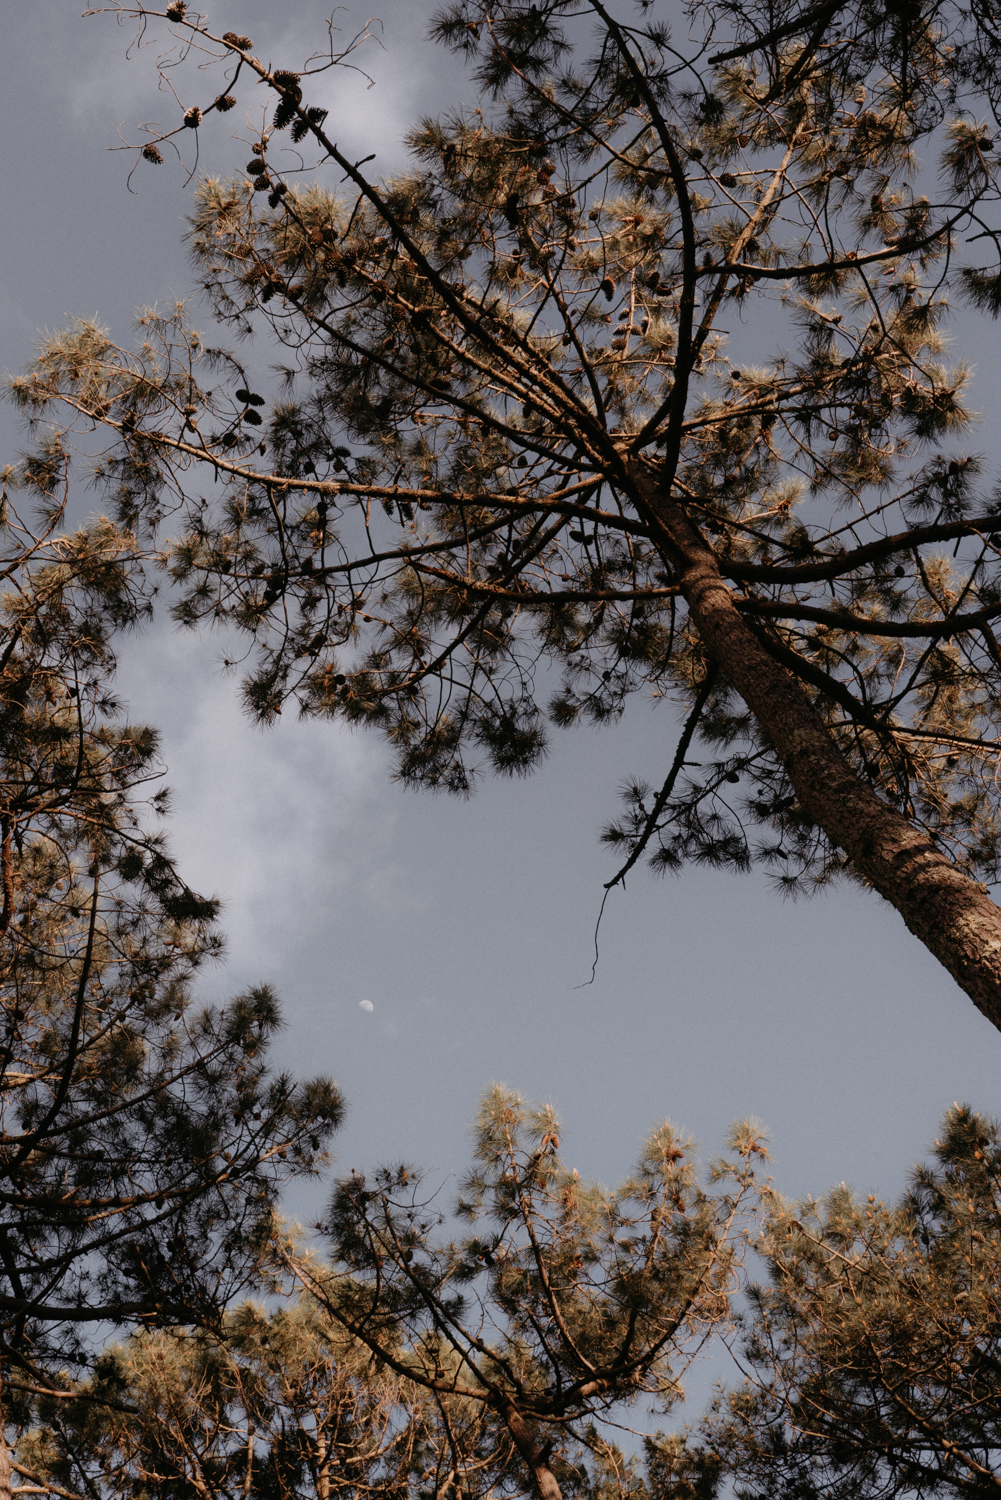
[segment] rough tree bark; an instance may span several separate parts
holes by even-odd
[[[630,477],[640,499],[663,529],[664,551],[677,573],[692,621],[709,651],[775,746],[803,809],[847,855],[855,869],[900,913],[910,931],[925,944],[994,1026],[1001,1030],[1001,912],[982,886],[959,871],[933,842],[859,780],[796,679],[771,657],[741,615],[731,590],[722,577],[715,556],[685,514],[642,464],[630,464]]]
[[[502,1407],[502,1413],[506,1424],[519,1453],[529,1469],[540,1500],[562,1500],[562,1494],[558,1481],[549,1466],[545,1452],[536,1441],[529,1423],[518,1409],[511,1402]]]
[[[2,1406],[3,1384],[0,1380],[0,1500],[12,1500],[12,1474],[11,1455],[6,1440],[6,1432]]]

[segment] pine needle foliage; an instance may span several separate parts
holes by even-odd
[[[454,1410],[494,1444],[514,1476],[503,1487],[553,1500],[607,1480],[613,1494],[633,1481],[612,1444],[616,1416],[644,1398],[656,1411],[667,1411],[680,1399],[683,1371],[707,1337],[730,1320],[730,1294],[738,1280],[744,1223],[757,1202],[755,1159],[768,1155],[758,1132],[746,1125],[734,1128],[731,1156],[713,1165],[709,1190],[699,1186],[690,1143],[666,1123],[649,1135],[633,1175],[613,1192],[585,1180],[560,1157],[559,1122],[550,1106],[533,1111],[515,1094],[497,1085],[486,1094],[476,1126],[473,1167],[461,1185],[456,1214],[466,1233],[448,1238],[437,1196],[421,1172],[405,1165],[380,1170],[369,1180],[356,1173],[336,1185],[324,1230],[332,1251],[330,1266],[314,1262],[279,1237],[274,1244],[275,1263],[307,1291],[333,1325],[368,1349],[376,1363],[421,1389],[446,1411]],[[459,1488],[485,1498],[493,1481],[488,1470],[464,1476]]]
[[[339,1183],[324,1230],[332,1252],[329,1263],[308,1256],[278,1224],[272,1242],[285,1297],[271,1312],[247,1303],[210,1331],[139,1331],[106,1354],[75,1404],[43,1398],[26,1408],[16,1450],[20,1474],[71,1499],[125,1500],[139,1492],[229,1500],[250,1494],[306,1500],[365,1494],[419,1500],[445,1494],[472,1500],[496,1496],[600,1500],[763,1500],[886,1500],[990,1495],[998,1481],[1001,1136],[996,1122],[957,1104],[945,1116],[931,1162],[918,1167],[898,1204],[862,1198],[843,1183],[823,1198],[789,1203],[752,1166],[767,1155],[757,1127],[737,1126],[704,1194],[696,1187],[688,1144],[666,1125],[651,1135],[635,1175],[615,1194],[588,1184],[559,1163],[556,1118],[497,1088],[486,1097],[478,1125],[473,1169],[461,1189],[459,1212],[471,1231],[460,1242],[442,1240],[440,1197],[410,1168]],[[714,1335],[735,1346],[738,1376],[685,1431],[649,1433],[630,1458],[619,1444],[632,1405],[651,1397],[655,1411],[671,1410],[688,1359]],[[749,1245],[768,1275],[757,1285],[735,1277]],[[653,1304],[671,1336],[650,1338]],[[740,1284],[743,1308],[727,1307],[727,1293]],[[631,1338],[638,1360],[618,1358]]]
[[[663,872],[695,860],[739,870],[761,862],[791,896],[847,871],[886,896],[994,1023],[1001,1024],[1001,916],[981,884],[999,878],[999,509],[970,448],[969,370],[946,338],[951,305],[995,315],[1001,305],[995,104],[1001,44],[988,9],[915,0],[837,4],[693,2],[674,42],[659,4],[455,0],[433,22],[437,41],[466,59],[481,102],[420,121],[409,135],[410,169],[380,182],[342,154],[312,91],[325,70],[355,64],[353,46],[274,71],[192,12],[173,17],[180,48],[270,86],[275,110],[253,135],[253,175],[199,183],[190,243],[205,295],[233,335],[278,338],[288,379],[263,413],[235,356],[204,347],[178,314],[145,318],[139,348],[125,352],[83,325],[52,339],[12,392],[30,413],[54,415],[60,403],[113,435],[101,474],[124,525],[146,527],[180,505],[186,526],[169,553],[183,623],[230,620],[248,634],[247,707],[266,722],[292,700],[303,712],[378,727],[394,745],[405,782],[465,794],[483,768],[524,775],[544,756],[554,727],[613,721],[637,693],[675,704],[686,726],[659,790],[630,785],[624,814],[605,834],[622,859],[613,885],[642,857]],[[152,24],[144,6],[118,4],[118,19]],[[184,139],[191,102],[164,137]]]
[[[761,1243],[770,1278],[753,1292],[742,1358],[751,1377],[720,1402],[701,1433],[703,1466],[711,1453],[717,1476],[731,1478],[743,1500],[761,1497],[869,1497],[985,1495],[998,1488],[1001,1398],[998,1289],[1001,1204],[998,1124],[958,1104],[946,1115],[931,1165],[916,1169],[910,1189],[899,1206],[860,1198],[843,1185],[820,1203],[775,1206]]]
[[[337,1335],[307,1298],[271,1313],[250,1303],[228,1312],[215,1332],[178,1330],[135,1333],[126,1343],[107,1348],[82,1400],[71,1407],[43,1401],[16,1446],[20,1466],[32,1479],[123,1500],[142,1490],[223,1500],[249,1494],[274,1500],[303,1495],[325,1500],[339,1494],[378,1493],[403,1500],[430,1449],[423,1428],[436,1429],[434,1404],[419,1401],[417,1392],[372,1365],[368,1351]]]
[[[645,1498],[640,1464],[622,1452],[619,1429],[629,1408],[645,1398],[661,1413],[676,1404],[685,1367],[707,1337],[730,1321],[729,1294],[737,1279],[746,1214],[758,1200],[752,1161],[765,1153],[760,1138],[746,1126],[736,1130],[731,1161],[717,1164],[709,1192],[698,1187],[689,1144],[666,1124],[650,1136],[634,1175],[614,1194],[587,1182],[560,1162],[557,1121],[551,1109],[530,1110],[512,1093],[496,1087],[487,1094],[478,1120],[473,1168],[459,1191],[460,1240],[447,1239],[440,1199],[422,1173],[401,1166],[337,1184],[324,1232],[331,1252],[328,1263],[305,1253],[283,1225],[275,1226],[272,1267],[288,1298],[270,1313],[249,1305],[234,1311],[214,1333],[141,1333],[107,1354],[90,1393],[116,1388],[117,1404],[39,1405],[16,1450],[25,1474],[116,1500],[142,1489],[214,1500],[249,1494],[322,1500],[339,1493],[420,1499],[445,1494],[476,1500],[497,1496]]]
[[[141,1489],[222,1500],[253,1493],[269,1500],[331,1500],[335,1496],[381,1495],[390,1500],[426,1500],[447,1492],[477,1500],[488,1495],[519,1497],[533,1493],[504,1424],[480,1404],[428,1391],[374,1362],[368,1349],[339,1331],[307,1295],[271,1312],[249,1303],[228,1314],[218,1334],[184,1331],[140,1333],[105,1352],[84,1399],[69,1408],[42,1401],[17,1442],[18,1468],[32,1483],[55,1483],[68,1492],[125,1500]],[[593,1430],[588,1449],[566,1434],[560,1443],[565,1494],[639,1495],[638,1466]]]
[[[149,602],[134,537],[105,519],[76,534],[61,533],[64,459],[51,443],[44,469],[36,456],[8,474],[1,528],[5,638],[0,668],[0,1349],[5,1417],[15,1417],[28,1392],[69,1389],[109,1325],[215,1324],[252,1277],[282,1179],[315,1172],[342,1107],[336,1088],[324,1078],[303,1085],[268,1068],[267,1050],[280,1022],[277,999],[267,988],[254,989],[221,1007],[202,1009],[194,1004],[193,983],[199,967],[221,954],[216,901],[193,892],[178,875],[157,818],[166,806],[154,730],[126,722],[113,689],[114,634],[140,620]],[[10,1481],[0,1443],[0,1490]]]

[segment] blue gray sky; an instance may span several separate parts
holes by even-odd
[[[627,1173],[644,1133],[666,1115],[715,1152],[732,1117],[753,1113],[770,1126],[778,1187],[794,1196],[845,1180],[882,1196],[895,1195],[953,1098],[1001,1114],[1001,1039],[880,899],[846,886],[803,905],[782,904],[763,879],[692,870],[663,883],[638,871],[606,909],[597,979],[588,988],[594,923],[612,861],[597,839],[627,775],[659,779],[674,750],[671,712],[638,705],[620,726],[556,736],[545,767],[527,782],[493,782],[467,803],[405,793],[391,782],[388,757],[378,738],[290,717],[264,732],[242,719],[233,682],[220,673],[221,638],[179,634],[164,620],[123,649],[121,684],[134,716],[160,725],[175,803],[173,842],[191,883],[225,898],[230,961],[203,982],[208,999],[266,979],[283,995],[288,1025],[279,1045],[281,1063],[301,1073],[331,1072],[345,1089],[349,1115],[336,1147],[343,1170],[401,1156],[445,1171],[462,1170],[479,1093],[495,1079],[559,1108],[570,1164],[609,1183]],[[75,315],[97,315],[123,341],[136,305],[187,296],[190,280],[182,240],[188,197],[176,166],[141,171],[127,190],[128,159],[111,148],[142,119],[171,118],[171,101],[157,97],[153,46],[127,62],[128,34],[108,15],[84,19],[68,0],[36,0],[12,9],[5,24],[8,143],[2,236],[1,365],[12,372],[29,359],[37,332]],[[383,47],[367,51],[374,88],[339,73],[326,98],[338,138],[388,171],[401,162],[399,139],[411,120],[474,96],[455,63],[423,41],[428,0],[382,0]],[[324,34],[324,10],[310,0],[269,7],[257,0],[212,0],[212,23],[251,33],[258,54],[293,68]],[[972,445],[999,459],[986,434],[996,427],[996,331],[958,321],[955,346],[978,367],[973,399],[986,418]],[[202,167],[221,171],[243,160],[231,137],[245,118],[241,108],[201,130]],[[8,409],[0,417],[8,458],[20,441]],[[347,31],[371,15],[355,8],[338,16]],[[310,1194],[295,1194],[289,1208],[312,1217]],[[79,513],[98,502],[81,490]]]

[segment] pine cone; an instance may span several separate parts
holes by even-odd
[[[273,118],[273,126],[276,131],[284,130],[296,117],[296,110],[295,103],[287,98],[282,98],[276,108]]]
[[[214,106],[218,112],[227,112],[235,106],[236,102],[235,96],[229,95],[220,95],[214,102]]]
[[[166,9],[166,16],[168,20],[175,21],[183,20],[187,11],[187,7],[186,0],[171,0]]]
[[[233,48],[245,51],[250,51],[253,46],[252,40],[243,35],[235,33],[231,31],[227,31],[222,37],[223,42]]]
[[[163,156],[156,146],[152,143],[145,146],[141,153],[144,159],[155,164],[162,164],[163,160]]]
[[[202,112],[199,106],[193,106],[184,112],[183,120],[186,127],[193,128],[197,128],[200,124],[202,120]]]

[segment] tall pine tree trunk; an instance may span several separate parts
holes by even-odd
[[[12,1500],[12,1477],[11,1456],[6,1439],[6,1430],[3,1407],[3,1382],[0,1376],[0,1500]]]
[[[538,1500],[562,1500],[562,1493],[558,1482],[549,1465],[545,1450],[538,1445],[529,1423],[512,1403],[502,1407],[504,1419],[519,1453],[529,1469],[537,1492]]]
[[[1001,1030],[1001,912],[981,885],[961,873],[925,834],[883,801],[859,779],[794,677],[772,658],[741,616],[732,592],[720,574],[716,557],[680,509],[645,469],[636,464],[630,473],[637,490],[665,530],[665,548],[675,569],[695,627],[726,678],[739,693],[780,756],[801,806],[881,895],[898,910],[911,932],[934,954],[994,1026]]]

